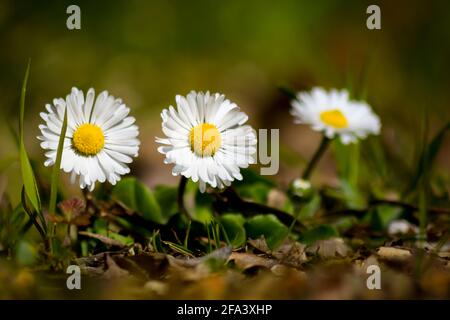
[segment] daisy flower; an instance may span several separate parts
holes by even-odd
[[[165,164],[174,164],[172,175],[181,175],[199,183],[200,192],[204,192],[207,184],[214,188],[222,188],[230,185],[234,179],[241,180],[240,168],[246,168],[251,164],[255,163],[254,155],[256,151],[256,145],[257,141],[255,131],[248,125],[244,125],[249,118],[236,104],[231,102],[221,94],[199,93],[192,91],[185,97],[177,94],[176,98],[177,110],[172,106],[162,111],[162,130],[166,138],[156,138],[156,142],[163,145],[158,148],[159,152],[165,155]]]
[[[67,173],[71,173],[71,180],[73,184],[78,176],[80,188],[88,188],[92,191],[97,181],[102,183],[107,180],[113,185],[120,180],[120,176],[129,173],[130,169],[127,165],[138,155],[139,146],[138,133],[138,128],[134,123],[136,119],[128,116],[130,110],[121,100],[109,95],[107,91],[101,92],[96,99],[94,89],[89,89],[85,98],[82,91],[72,87],[71,93],[67,95],[66,99],[54,99],[52,104],[46,104],[47,112],[43,112],[39,115],[46,123],[39,126],[42,135],[38,137],[44,150],[49,150],[45,153],[46,159],[45,166],[50,166],[55,163],[59,138],[63,122],[65,108],[67,108],[67,114],[68,122],[61,162],[61,169]]]
[[[338,135],[344,144],[348,144],[352,142],[356,142],[358,138],[364,139],[370,134],[379,134],[381,125],[378,116],[374,114],[369,105],[364,102],[350,100],[348,92],[344,90],[339,91],[334,89],[328,92],[321,88],[313,88],[311,92],[302,92],[297,94],[297,99],[292,101],[292,106],[291,113],[295,118],[295,123],[301,123],[310,125],[313,130],[324,132],[325,136],[331,139]]]

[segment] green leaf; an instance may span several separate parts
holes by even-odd
[[[246,231],[244,227],[245,221],[244,217],[240,214],[233,214],[229,213],[231,214],[226,214],[220,217],[219,220],[230,243],[234,248],[238,248],[245,244],[246,240]]]
[[[55,214],[56,209],[57,195],[58,186],[60,169],[61,165],[61,161],[64,147],[64,142],[66,137],[67,125],[68,120],[67,117],[67,108],[65,108],[63,122],[60,134],[58,145],[57,153],[55,163],[53,167],[51,181],[51,189],[49,205],[49,214]]]
[[[334,151],[334,155],[336,159],[339,175],[342,180],[346,182],[354,188],[356,188],[358,183],[360,155],[360,147],[358,143],[348,145],[344,145],[339,139],[334,139],[333,142]]]
[[[385,204],[376,206],[372,214],[371,224],[374,230],[386,230],[390,222],[395,219],[399,218],[403,210],[397,206],[393,206]]]
[[[347,208],[354,209],[363,209],[367,207],[367,200],[363,193],[356,189],[346,182],[342,180],[342,184],[340,188],[325,188],[326,196],[334,199],[344,203]]]
[[[305,219],[306,218],[310,218],[319,210],[321,203],[321,197],[319,193],[320,192],[314,191],[312,196],[308,202],[303,206],[302,206],[298,215],[299,220]]]
[[[367,207],[367,200],[363,193],[354,185],[346,182],[347,181],[343,181],[342,184],[342,191],[343,199],[349,208],[354,209],[363,209]]]
[[[112,192],[113,198],[121,203],[129,209],[139,214],[146,219],[161,224],[165,224],[168,220],[162,217],[161,208],[158,203],[155,196],[148,187],[133,177],[122,179],[115,187]]]
[[[94,221],[93,226],[94,233],[103,234],[101,235],[106,235],[108,231],[108,222],[106,219],[102,218],[99,218]]]
[[[250,184],[259,183],[264,184],[271,187],[275,187],[275,183],[251,169],[246,168],[241,170],[241,175],[242,173],[243,178],[242,180],[238,180],[234,182],[234,186],[237,188],[242,185],[246,185]]]
[[[251,199],[256,202],[261,203],[266,203],[268,198],[268,195],[272,187],[264,183],[258,182],[255,183],[246,185],[242,185],[238,188],[236,188],[240,196],[244,198],[248,198]]]
[[[177,188],[175,187],[165,186],[161,185],[155,187],[154,194],[159,205],[162,211],[163,218],[168,220],[174,215],[178,212],[177,203]]]
[[[21,167],[22,177],[26,193],[34,209],[41,214],[41,203],[37,185],[33,170],[24,147],[21,145],[20,153]]]
[[[210,223],[213,219],[212,203],[213,201],[212,197],[206,193],[201,193],[197,187],[194,192],[195,192],[194,201],[195,199],[195,206],[193,211],[194,213],[194,219],[202,223]]]
[[[243,179],[240,181],[235,181],[233,184],[236,190],[241,197],[245,198],[249,198],[256,202],[262,203],[266,203],[268,194],[271,189],[275,186],[274,182],[261,175],[254,171],[250,169],[242,169],[241,172]]]
[[[123,217],[115,216],[111,216],[113,217],[110,217],[117,225],[125,229],[130,230],[139,234],[144,237],[149,237],[152,235],[152,231],[142,226],[134,224],[125,218]]]
[[[245,224],[246,233],[249,238],[256,239],[263,235],[265,237],[267,245],[272,249],[276,248],[288,235],[289,230],[286,226],[277,219],[275,215],[270,214],[268,215],[259,215],[255,216],[248,220]]]
[[[325,240],[333,237],[337,237],[339,235],[337,231],[334,227],[327,225],[321,225],[317,227],[312,229],[305,232],[300,236],[299,241],[305,244],[312,244],[319,240]]]
[[[35,176],[28,156],[26,150],[24,140],[24,124],[25,104],[26,88],[29,75],[30,66],[30,62],[28,62],[27,69],[24,77],[20,100],[20,116],[19,120],[20,148],[19,152],[20,156],[20,160],[22,177],[25,189],[25,192],[33,207],[36,211],[38,215],[44,228],[46,228],[45,224],[45,220],[42,213],[41,204],[40,198]]]

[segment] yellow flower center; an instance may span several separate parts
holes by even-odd
[[[337,129],[340,129],[348,127],[348,121],[344,115],[340,110],[336,109],[331,109],[333,110],[329,110],[321,112],[320,117],[320,118],[324,123]]]
[[[92,124],[86,123],[77,128],[73,135],[72,141],[72,145],[75,150],[79,153],[86,156],[93,156],[99,153],[103,149],[105,141],[103,131],[99,126]]]
[[[220,133],[216,126],[212,124],[207,123],[203,123],[196,126],[192,129],[190,133],[189,138],[191,149],[194,152],[199,156],[203,157],[208,156],[213,156],[221,146],[222,138]]]

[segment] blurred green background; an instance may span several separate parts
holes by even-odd
[[[157,153],[154,137],[161,134],[159,113],[174,102],[175,94],[187,94],[191,89],[224,93],[250,115],[250,123],[256,128],[279,128],[282,142],[282,165],[277,179],[283,184],[293,179],[317,145],[320,135],[302,126],[294,125],[289,112],[289,100],[276,88],[283,84],[300,91],[316,85],[327,87],[350,87],[353,92],[364,93],[367,100],[381,117],[383,125],[382,138],[388,149],[408,166],[413,167],[421,145],[420,141],[424,119],[428,119],[430,135],[437,131],[450,117],[449,99],[450,85],[450,1],[336,1],[326,0],[306,1],[214,0],[190,1],[32,1],[0,0],[0,106],[2,114],[0,122],[0,164],[2,171],[7,168],[0,181],[0,189],[7,188],[13,198],[17,200],[20,177],[18,164],[11,162],[18,154],[10,127],[16,128],[20,88],[28,57],[32,60],[26,107],[27,147],[36,164],[42,163],[43,153],[36,138],[40,119],[38,114],[54,97],[65,97],[73,86],[86,90],[93,86],[97,93],[105,89],[124,100],[136,118],[141,130],[142,147],[139,158],[133,165],[134,173],[151,185],[176,182],[168,167],[162,164],[163,156]],[[366,6],[375,3],[381,7],[382,29],[370,31],[366,27]],[[81,30],[67,30],[66,25],[66,7],[75,3],[81,7]],[[328,155],[315,179],[332,183],[336,179],[334,166]],[[449,178],[450,169],[450,145],[448,141],[439,156],[437,169]],[[38,166],[45,180],[48,171]]]

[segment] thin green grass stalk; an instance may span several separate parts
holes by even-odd
[[[205,223],[205,227],[207,232],[208,242],[208,253],[212,252],[211,237],[210,231],[209,228],[210,223],[209,225],[209,223]]]
[[[352,186],[353,186],[358,189],[359,184],[358,177],[359,179],[360,163],[360,153],[361,155],[360,149],[360,145],[359,143],[355,143],[352,147],[351,152],[351,163],[352,165],[349,180]]]
[[[295,214],[294,219],[290,225],[288,229],[288,231],[286,237],[287,239],[291,233],[292,233],[293,229],[295,226],[297,222],[298,218],[300,214],[300,212],[297,212],[297,214]]]
[[[25,108],[25,103],[26,89],[29,76],[30,66],[31,62],[29,59],[27,66],[26,72],[25,73],[21,91],[20,102],[20,107],[19,128],[19,133],[20,135],[19,140],[22,141],[23,139],[23,134],[24,130],[23,128]]]
[[[428,176],[429,178],[429,173],[425,169],[428,165],[428,156],[427,152],[428,148],[427,144],[429,132],[429,122],[427,109],[425,107],[424,112],[423,130],[422,145],[422,150],[421,154],[425,155],[419,159],[419,163],[418,170],[422,171],[421,173],[418,198],[419,196],[418,210],[419,208],[419,233],[418,237],[419,251],[416,259],[415,274],[418,279],[422,274],[425,255],[423,250],[426,239],[427,211],[428,213],[427,202],[427,189],[429,185]]]
[[[190,221],[191,219],[191,218],[184,204],[184,196],[187,184],[188,181],[186,177],[182,176],[181,175],[178,187],[177,198],[177,203],[178,209],[180,214],[185,215]]]
[[[415,267],[414,273],[417,279],[420,279],[420,277],[424,268],[425,259],[424,244],[426,240],[426,234],[427,212],[427,204],[425,187],[422,183],[419,193],[419,203],[418,207],[419,211],[419,233],[416,239],[418,244],[419,249],[416,256]]]
[[[156,252],[158,253],[159,251],[159,249],[157,245],[156,239],[157,235],[158,237],[159,231],[154,231],[152,237],[152,244],[155,251]]]
[[[212,228],[213,236],[215,244],[216,249],[218,249],[220,246],[220,238],[218,226],[215,220],[213,220],[211,224]]]
[[[188,220],[188,224],[185,237],[184,240],[184,247],[187,251],[188,249],[188,242],[191,226],[192,220]]]
[[[231,244],[231,242],[225,229],[222,223],[219,222],[220,227],[222,230],[222,232],[224,236],[226,242],[229,247]],[[235,240],[234,238],[233,240]]]
[[[49,214],[56,214],[56,209],[57,195],[59,178],[60,168],[62,157],[64,147],[64,143],[67,130],[67,121],[68,123],[67,114],[67,107],[64,112],[63,124],[61,129],[60,136],[58,144],[57,154],[54,166],[53,167],[51,181],[51,189],[49,205]]]
[[[428,255],[425,257],[422,257],[423,261],[419,266],[416,266],[416,276],[419,276],[425,272],[432,266],[434,257],[433,255]],[[442,237],[436,245],[432,250],[431,253],[438,254],[442,248],[448,241],[450,237],[450,232],[446,232]],[[422,254],[422,256],[424,256],[424,251],[420,251],[419,255],[420,254]]]
[[[426,189],[425,185],[422,185],[419,195],[419,207],[418,205],[419,213],[419,241],[421,242],[426,240],[426,236],[427,214],[427,202]]]
[[[424,112],[423,151],[422,154],[426,154],[423,158],[423,167],[419,170],[423,170],[421,180],[421,184],[419,188],[419,234],[421,242],[426,240],[426,235],[427,213],[427,189],[429,185],[429,173],[425,169],[428,165],[428,161],[429,161],[427,153],[428,147],[427,145],[429,133],[429,119],[427,110],[425,107]]]
[[[278,86],[278,89],[288,97],[293,100],[297,99],[297,97],[296,92],[289,87],[285,85],[282,85]]]
[[[89,255],[88,246],[88,242],[86,240],[82,240],[80,244],[81,252],[82,257],[87,257]]]
[[[178,244],[168,241],[164,241],[162,242],[173,250],[184,255],[186,255],[193,258],[195,257],[191,251]]]

